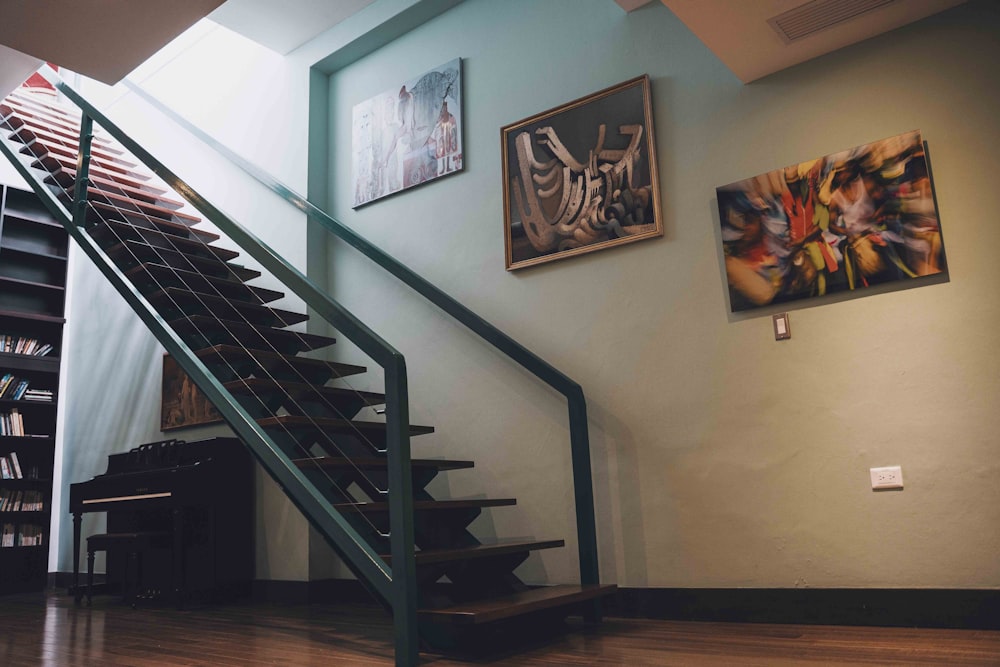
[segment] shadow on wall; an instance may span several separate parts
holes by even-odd
[[[603,528],[619,526],[621,534],[617,540],[614,534],[604,535],[599,544],[609,544],[608,548],[602,549],[600,565],[602,581],[625,583],[634,587],[643,587],[648,583],[647,560],[639,466],[637,448],[632,433],[626,424],[594,402],[588,402],[588,409],[594,477],[595,509],[599,538]],[[623,562],[619,567],[616,541],[621,541]],[[619,517],[611,516],[616,507]],[[612,501],[617,492],[617,503]]]

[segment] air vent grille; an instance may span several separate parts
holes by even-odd
[[[814,0],[805,4],[771,18],[767,21],[785,42],[793,42],[857,17],[868,12],[892,3],[897,0]]]

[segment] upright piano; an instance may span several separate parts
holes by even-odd
[[[237,438],[214,438],[195,442],[168,440],[140,445],[127,452],[109,455],[107,471],[88,481],[70,485],[70,511],[74,517],[74,586],[78,601],[82,516],[86,512],[107,512],[107,533],[114,534],[157,532],[171,534],[172,546],[168,553],[144,554],[141,589],[168,593],[177,602],[193,596],[215,597],[246,592],[254,575],[253,510],[253,469],[248,451]],[[124,586],[128,559],[121,554],[107,553],[107,575],[110,586]]]

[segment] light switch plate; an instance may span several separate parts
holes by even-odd
[[[790,330],[788,313],[773,314],[772,321],[774,330],[775,340],[782,340],[789,339],[791,335]]]

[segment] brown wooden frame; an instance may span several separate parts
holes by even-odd
[[[501,128],[505,256],[508,271],[663,235],[649,77],[643,75]],[[616,184],[632,183],[627,196],[607,196],[619,177],[624,180]],[[588,179],[597,184],[588,201],[583,197]],[[584,212],[589,205],[598,208],[588,221]],[[535,187],[531,193],[522,186],[530,178]],[[535,220],[521,220],[525,212]],[[633,132],[636,125],[642,128],[638,136]],[[556,225],[558,219],[567,224]]]

